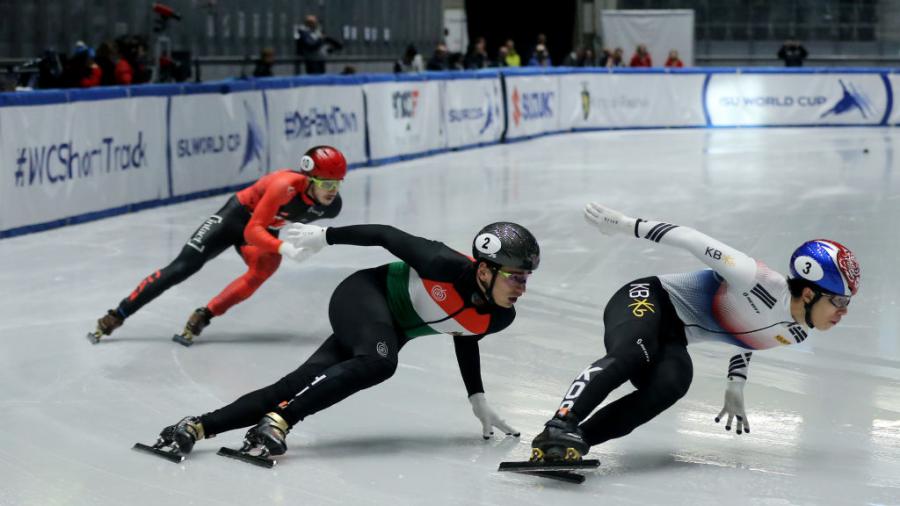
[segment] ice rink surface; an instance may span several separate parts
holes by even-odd
[[[735,504],[800,505],[900,504],[900,262],[900,176],[896,170],[900,130],[868,128],[631,131],[558,135],[350,172],[342,191],[345,211],[329,224],[386,223],[469,252],[471,238],[482,225],[501,220],[520,222],[540,240],[544,258],[517,307],[518,316],[511,328],[481,341],[482,367],[488,402],[523,436],[482,440],[457,368],[449,336],[420,336],[404,348],[396,376],[298,424],[288,438],[289,451],[271,471],[216,456],[219,445],[238,446],[244,431],[233,431],[200,443],[180,466],[129,449],[137,441],[152,443],[160,429],[184,416],[210,411],[295,369],[331,333],[325,312],[332,289],[350,272],[392,260],[380,249],[334,245],[301,265],[288,261],[252,298],[214,321],[191,349],[169,341],[189,315],[245,269],[232,249],[134,315],[110,337],[93,347],[84,337],[99,316],[129,293],[142,278],[172,260],[192,232],[227,199],[225,195],[0,241],[0,334],[0,505],[242,505],[257,504],[360,505]],[[638,277],[704,268],[691,254],[647,241],[602,236],[583,221],[580,209],[591,199],[635,216],[694,227],[786,273],[789,255],[804,240],[823,237],[841,241],[856,253],[862,268],[862,286],[843,322],[827,333],[815,332],[802,344],[755,353],[745,394],[752,434],[737,436],[712,421],[722,405],[728,359],[737,349],[713,344],[690,346],[695,373],[691,391],[674,407],[630,435],[591,449],[603,465],[580,486],[496,471],[499,461],[526,459],[530,442],[553,412],[570,382],[586,365],[603,355],[601,314],[606,301],[620,285]]]

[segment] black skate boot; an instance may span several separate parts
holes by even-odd
[[[156,442],[153,446],[136,443],[133,448],[156,455],[176,463],[182,462],[186,454],[190,453],[195,443],[205,437],[204,429],[198,417],[186,417],[175,424],[165,427],[160,433]]]
[[[270,412],[264,416],[256,426],[248,431],[246,438],[266,448],[268,455],[278,456],[285,453],[287,448],[285,439],[290,429],[287,422],[278,414],[274,412]]]
[[[582,432],[579,426],[580,418],[573,413],[569,412],[564,414],[558,414],[545,424],[545,429],[532,441],[532,461],[578,461],[588,452],[590,447],[583,439]]]
[[[225,447],[220,448],[218,454],[224,456],[262,467],[271,468],[275,465],[276,461],[267,457],[284,454],[287,449],[285,439],[290,429],[287,422],[278,413],[270,412],[263,417],[258,424],[250,429],[245,436],[243,446],[237,450]]]
[[[189,346],[193,344],[193,338],[200,335],[203,329],[209,325],[212,317],[214,316],[207,307],[202,307],[197,309],[192,313],[187,322],[182,333],[174,335],[172,339],[176,342],[185,346]]]
[[[124,320],[115,309],[109,309],[107,314],[98,319],[96,330],[87,334],[87,339],[93,344],[97,344],[102,336],[109,335],[117,328],[123,324]]]

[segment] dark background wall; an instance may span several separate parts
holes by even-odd
[[[293,28],[300,24],[306,14],[318,15],[326,33],[346,43],[342,54],[367,56],[400,55],[410,41],[423,48],[433,47],[442,36],[442,0],[162,0],[181,14],[183,19],[169,24],[168,34],[175,50],[186,50],[198,56],[227,56],[256,55],[263,47],[272,46],[280,57],[294,55]],[[77,40],[82,40],[94,48],[103,41],[127,34],[150,34],[154,17],[151,8],[152,0],[0,0],[0,58],[26,58],[39,55],[45,48],[69,53]]]
[[[538,32],[547,35],[547,46],[554,64],[558,65],[572,49],[573,36],[575,28],[576,0],[563,0],[547,1],[525,0],[518,1],[508,0],[466,0],[465,5],[467,17],[469,41],[474,41],[477,36],[485,36],[488,53],[492,59],[496,54],[497,48],[509,38],[513,38],[524,65],[533,50]]]

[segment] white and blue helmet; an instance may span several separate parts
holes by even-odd
[[[791,278],[804,279],[829,294],[848,297],[857,294],[860,280],[860,268],[854,254],[847,248],[838,242],[824,239],[818,239],[806,242],[796,249],[790,258],[790,272]]]

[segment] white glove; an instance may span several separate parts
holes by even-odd
[[[496,427],[508,435],[512,435],[516,437],[520,437],[520,432],[514,429],[498,416],[494,410],[488,406],[484,393],[476,393],[469,397],[473,412],[477,418],[481,421],[483,429],[483,439],[489,439],[494,434],[493,427]]]
[[[736,432],[739,436],[743,432],[749,433],[750,429],[744,406],[743,390],[746,379],[738,377],[729,377],[727,388],[725,394],[724,407],[715,420],[717,424],[726,413],[728,416],[725,429],[730,430],[734,418],[737,418]]]
[[[278,248],[278,253],[285,257],[287,257],[297,262],[302,262],[312,256],[313,256],[314,252],[305,248],[299,248],[284,240]]]
[[[294,247],[308,250],[315,254],[327,245],[326,240],[326,232],[327,228],[308,224],[298,223],[293,223],[283,228],[279,236],[283,241],[291,243]]]
[[[604,235],[623,234],[633,234],[636,220],[621,213],[594,202],[586,204],[584,211],[584,216],[587,222],[597,227]]]

